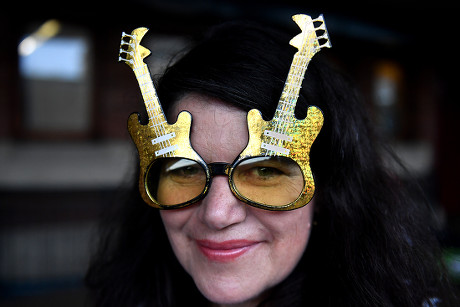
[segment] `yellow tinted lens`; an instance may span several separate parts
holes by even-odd
[[[302,172],[298,164],[290,158],[276,156],[274,157],[255,157],[244,160],[235,166],[232,177],[233,183],[237,193],[247,199],[257,203],[275,206],[284,206],[296,200],[303,191],[304,183]]]
[[[162,158],[154,161],[146,174],[146,188],[149,196],[162,205],[178,205],[189,201],[199,196],[204,191],[206,184],[206,173],[202,166],[197,161],[181,158]]]

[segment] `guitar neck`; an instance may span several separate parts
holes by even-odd
[[[146,64],[142,63],[144,64],[133,69],[140,88],[146,109],[149,117],[149,121],[151,122],[152,126],[157,126],[166,123],[166,119],[163,111],[159,102],[159,100],[151,78],[149,70]]]
[[[286,121],[290,121],[294,114],[294,110],[299,96],[300,90],[307,68],[310,58],[297,52],[295,55],[291,64],[290,70],[281,95],[274,118],[275,119]]]

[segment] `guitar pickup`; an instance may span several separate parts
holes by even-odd
[[[172,133],[166,134],[156,138],[151,141],[153,145],[169,140],[175,137],[175,133],[173,131]]]
[[[165,155],[178,149],[180,147],[176,144],[171,146],[170,146],[166,148],[156,151],[155,154],[156,157]]]
[[[265,137],[266,136],[267,136],[275,138],[280,140],[292,142],[293,139],[292,136],[290,136],[280,133],[274,131],[266,130],[264,132]]]
[[[278,154],[285,155],[289,155],[290,151],[290,150],[285,148],[269,144],[262,142],[261,148],[262,148],[268,151],[272,151]]]

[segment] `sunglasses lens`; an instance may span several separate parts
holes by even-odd
[[[304,186],[304,179],[299,165],[292,159],[280,156],[255,157],[243,160],[235,166],[232,176],[233,185],[237,193],[241,196],[251,201],[261,204],[272,206],[284,206],[293,202],[299,197],[303,190]]]
[[[162,158],[154,161],[147,171],[145,181],[146,190],[150,197],[152,199],[163,206],[173,206],[186,203],[201,195],[204,191],[206,186],[206,171],[199,163],[193,160],[182,158]]]

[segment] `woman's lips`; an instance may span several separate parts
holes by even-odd
[[[241,256],[260,243],[256,241],[242,240],[231,240],[222,242],[218,242],[206,240],[197,240],[196,242],[199,249],[209,260],[219,262],[228,262],[232,261]]]

